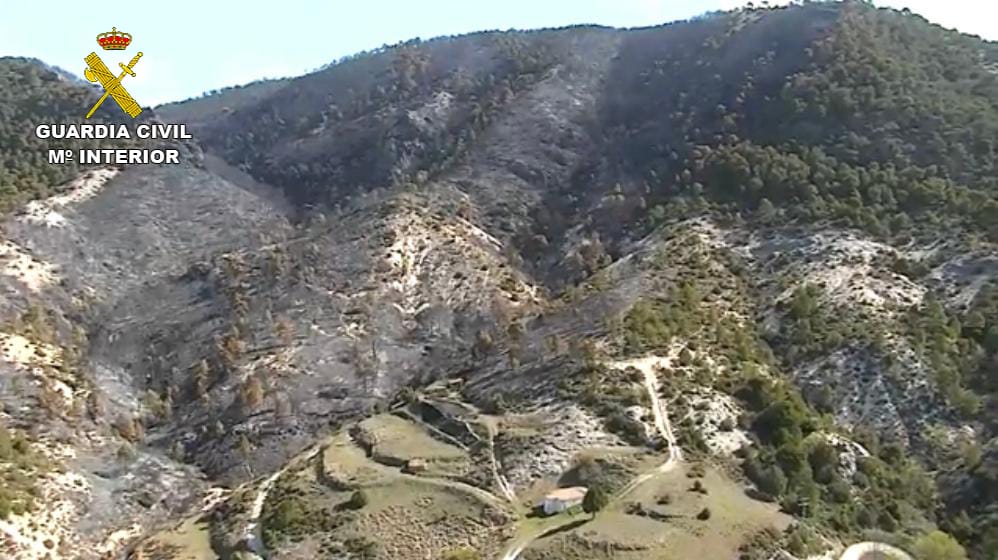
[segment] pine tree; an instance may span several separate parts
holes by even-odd
[[[294,341],[295,332],[293,323],[289,319],[282,317],[275,322],[274,326],[275,334],[281,342],[284,347],[290,347]]]
[[[258,409],[263,403],[265,392],[261,381],[257,375],[250,375],[243,383],[240,390],[241,403],[245,412],[250,413]]]
[[[769,224],[777,217],[777,211],[775,207],[769,199],[762,198],[756,211],[756,219],[763,224]]]
[[[598,511],[604,509],[609,502],[609,496],[601,484],[593,484],[588,490],[584,497],[582,505],[584,511],[591,514],[593,519]]]
[[[239,438],[237,445],[238,451],[242,458],[245,467],[248,473],[252,476],[252,467],[250,459],[251,459],[254,448],[252,443],[244,433]]]
[[[200,398],[207,394],[208,389],[210,385],[210,368],[207,360],[201,359],[194,369],[192,376],[193,387],[196,396]]]

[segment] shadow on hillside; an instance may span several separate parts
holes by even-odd
[[[548,530],[542,533],[538,538],[545,538],[573,530],[591,521],[591,519],[587,518],[574,521]]]

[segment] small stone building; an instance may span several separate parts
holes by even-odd
[[[545,515],[551,515],[562,512],[581,505],[588,490],[586,487],[568,487],[557,489],[547,494],[537,506]]]
[[[427,471],[427,464],[425,460],[420,458],[414,458],[408,460],[404,468],[404,472],[411,474],[416,474],[423,473]]]

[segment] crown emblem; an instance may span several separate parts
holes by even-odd
[[[114,26],[111,32],[107,32],[97,35],[96,40],[101,47],[106,50],[125,50],[132,40],[132,35],[128,33],[118,32]]]

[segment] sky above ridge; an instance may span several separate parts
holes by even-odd
[[[505,0],[498,2],[447,0],[339,2],[318,0],[247,1],[191,1],[114,3],[98,6],[77,0],[9,1],[0,17],[0,56],[30,56],[82,76],[85,55],[96,50],[112,70],[141,50],[144,55],[125,85],[142,106],[195,97],[203,92],[259,79],[300,75],[347,55],[417,37],[424,39],[483,30],[525,29],[584,24],[630,27],[655,25],[746,4],[740,0]],[[998,0],[875,0],[877,6],[906,7],[941,25],[994,40],[998,39]],[[133,43],[125,52],[101,51],[95,41],[96,35],[113,27],[133,35]]]

